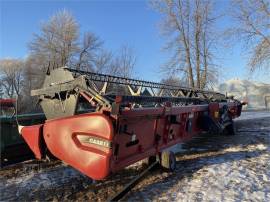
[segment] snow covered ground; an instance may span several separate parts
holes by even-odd
[[[258,112],[250,111],[244,111],[240,114],[242,115],[234,120],[236,121],[241,120],[254,119],[263,118],[270,117],[270,111],[256,111]]]
[[[192,141],[183,145],[177,158],[177,169],[175,173],[162,173],[151,176],[139,185],[124,199],[132,201],[233,201],[270,201],[270,114],[263,112],[256,112],[255,114],[249,113],[243,113],[243,118],[237,120],[236,124],[238,132],[237,136],[231,136],[199,137]]]
[[[153,171],[134,188],[123,200],[134,201],[270,201],[270,112],[242,113],[242,118],[236,120],[236,126],[238,132],[236,136],[212,136],[208,135],[200,136],[185,144],[179,146],[177,158],[177,170],[173,173],[168,173],[158,169]],[[29,171],[26,164],[26,169],[9,172],[2,170],[0,172],[0,201],[43,201],[47,200],[54,201],[72,200],[85,201],[103,201],[111,196],[131,179],[136,173],[135,169],[130,168],[120,172],[106,180],[93,183],[90,179],[82,175],[77,171],[65,165],[61,164],[49,169],[41,169],[37,171]]]
[[[51,193],[57,190],[63,186],[66,190],[66,185],[70,185],[70,192],[75,187],[79,187],[83,186],[83,181],[86,177],[82,176],[79,172],[75,170],[70,167],[64,165],[60,165],[53,168],[44,170],[34,171],[21,170],[17,175],[5,177],[1,176],[0,191],[0,201],[28,201],[34,199],[41,201],[48,200],[52,199],[59,194],[61,195],[61,192],[56,192],[52,195]],[[74,184],[71,184],[73,180]]]
[[[270,161],[269,152],[264,144],[256,144],[258,145],[248,146],[243,150],[242,146],[223,150],[219,153],[214,152],[213,156],[202,156],[187,160],[180,164],[178,163],[176,173],[172,174],[162,174],[156,179],[151,179],[156,182],[148,185],[147,184],[135,189],[126,199],[133,201],[147,200],[152,201],[244,201],[270,201],[270,168],[269,163]]]

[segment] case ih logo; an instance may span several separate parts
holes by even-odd
[[[109,148],[113,147],[112,146],[112,143],[110,141],[106,140],[96,137],[91,137],[84,135],[79,135],[77,136],[80,142],[83,143],[93,144],[104,147]]]
[[[98,138],[96,138],[90,137],[88,140],[89,143],[94,144],[101,146],[102,146],[106,147],[111,148],[111,146],[110,142],[106,140],[102,140]]]

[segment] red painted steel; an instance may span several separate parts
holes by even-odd
[[[0,107],[14,107],[14,103],[17,101],[14,99],[0,99]]]
[[[11,99],[13,98],[9,99],[0,99],[0,100],[1,105],[2,103],[6,104],[4,103],[15,103],[16,101],[16,99]]]
[[[94,113],[85,114],[64,118],[47,121],[44,125],[44,138],[47,146],[51,153],[60,159],[67,163],[76,168],[86,175],[95,179],[102,179],[108,175],[110,170],[110,161],[112,153],[111,148],[98,145],[90,143],[89,140],[90,137],[97,138],[111,142],[113,137],[113,127],[110,118],[102,114]]]
[[[198,122],[200,117],[205,114],[209,114],[216,122],[220,117],[219,112],[225,104],[228,106],[231,118],[239,116],[241,112],[241,104],[238,102],[231,102],[227,103],[212,103],[203,105],[175,106],[171,107],[168,105],[163,107],[123,109],[118,115],[111,115],[109,111],[104,111],[89,113],[46,121],[42,129],[41,125],[25,127],[22,132],[25,139],[38,158],[39,156],[40,148],[38,139],[42,133],[47,147],[52,154],[80,171],[90,177],[97,180],[103,179],[113,172],[115,172],[129,165],[147,157],[158,154],[163,150],[178,143],[185,142],[201,132]]]
[[[41,145],[41,139],[43,124],[39,124],[41,125],[36,125],[24,127],[22,128],[21,133],[24,139],[29,146],[31,150],[32,150],[35,155],[35,156],[37,159],[41,159],[42,158]]]
[[[157,154],[163,150],[178,143],[186,141],[201,131],[197,126],[198,115],[208,110],[208,105],[197,105],[199,106],[173,107],[166,107],[142,109],[134,109],[122,111],[122,112],[118,119],[119,128],[127,128],[127,131],[119,131],[115,134],[114,143],[115,145],[119,144],[119,155],[113,157],[112,171],[116,171],[146,157]],[[136,145],[128,147],[126,145],[130,142],[132,142],[132,135],[136,135],[136,139],[140,140]],[[174,120],[172,122],[172,115]]]

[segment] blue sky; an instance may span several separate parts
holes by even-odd
[[[0,0],[1,27],[0,38],[0,58],[12,57],[13,58],[25,58],[28,54],[28,50],[27,45],[32,38],[34,33],[38,33],[40,29],[41,23],[47,21],[51,15],[64,8],[72,12],[80,25],[81,32],[89,31],[93,32],[103,40],[106,48],[115,51],[122,45],[128,45],[134,49],[137,57],[136,72],[138,78],[157,81],[164,76],[159,73],[159,67],[166,62],[169,54],[161,50],[166,40],[161,35],[158,28],[158,24],[161,19],[160,14],[152,10],[147,1],[138,0],[114,1],[64,1],[60,0],[56,1],[24,1]],[[222,64],[220,70],[220,77],[219,82],[232,78],[258,79],[264,82],[269,82],[268,78],[262,74],[257,74],[254,78],[249,78],[245,67],[246,59],[239,45],[228,48],[221,48],[218,52],[218,63]],[[217,12],[224,12],[228,6],[227,0],[217,0],[218,8]],[[231,19],[224,17],[220,22],[219,28],[222,29],[231,25]]]

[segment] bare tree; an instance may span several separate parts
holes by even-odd
[[[267,0],[247,0],[243,1],[239,0],[234,0],[236,1],[232,1],[232,15],[234,19],[237,24],[230,30],[233,35],[236,36],[237,40],[243,40],[245,44],[244,46],[250,56],[249,65],[251,71],[262,68],[269,70],[270,66],[270,2]]]
[[[79,47],[78,55],[75,61],[76,61],[76,66],[75,64],[76,69],[79,69],[90,70],[94,71],[95,67],[95,62],[100,52],[99,52],[103,43],[95,34],[88,32],[84,34],[83,40],[80,49]]]
[[[48,22],[43,23],[40,34],[35,34],[33,40],[29,43],[30,54],[24,61],[13,59],[0,60],[0,81],[1,97],[3,92],[7,97],[21,96],[20,100],[23,110],[31,111],[35,108],[34,105],[37,100],[31,98],[30,93],[32,89],[40,88],[44,80],[46,72],[52,68],[56,68],[64,66],[102,73],[107,73],[122,76],[131,76],[136,60],[135,55],[132,49],[126,46],[122,47],[119,52],[114,54],[110,51],[104,50],[103,43],[94,33],[88,32],[81,37],[79,35],[79,27],[77,21],[71,13],[65,10],[62,10],[51,17]]]
[[[22,89],[23,85],[23,69],[24,65],[23,61],[16,59],[4,59],[0,60],[0,84],[2,88],[5,95],[11,98],[15,97],[16,96],[20,96],[21,94]]]
[[[94,66],[95,66],[94,72],[101,73],[110,73],[111,65],[112,67],[113,53],[110,51],[102,49],[99,53],[95,59],[94,64],[95,62]]]
[[[166,0],[158,1],[159,0],[151,2],[154,8],[163,14],[163,18],[161,26],[162,34],[166,36],[168,39],[165,49],[171,52],[172,56],[170,60],[162,69],[172,74],[180,72],[182,76],[187,77],[189,82],[189,87],[205,88],[210,78],[212,78],[207,76],[212,68],[212,64],[209,60],[213,53],[211,40],[217,39],[209,32],[211,32],[215,22],[216,18],[214,18],[212,12],[213,2],[209,0],[196,0],[192,1],[188,0]]]
[[[133,49],[128,46],[122,46],[119,50],[114,53],[110,51],[104,50],[101,51],[96,58],[94,71],[100,73],[110,74],[112,75],[125,77],[129,77],[133,76],[134,70],[136,63],[136,56]]]
[[[187,84],[184,84],[182,80],[181,80],[177,77],[170,75],[172,76],[166,77],[168,78],[163,78],[161,81],[161,83],[169,85],[180,86],[184,86]]]
[[[40,34],[35,34],[34,39],[30,42],[29,46],[31,54],[31,63],[35,63],[38,69],[43,69],[43,73],[47,70],[48,66],[54,68],[66,66],[73,68],[94,71],[95,67],[95,62],[99,56],[101,48],[103,43],[94,33],[88,32],[85,33],[81,39],[79,33],[79,26],[76,20],[72,14],[66,10],[62,10],[51,17],[50,20],[42,25]]]
[[[79,49],[77,40],[79,36],[79,28],[78,24],[73,16],[70,12],[64,10],[57,13],[50,18],[50,20],[42,25],[41,32],[40,34],[35,34],[33,39],[30,43],[29,47],[32,55],[38,58],[42,58],[44,62],[48,63],[43,65],[47,66],[50,63],[54,68],[64,66],[69,64],[71,58]]]
[[[111,74],[119,76],[127,77],[131,77],[133,73],[136,62],[136,57],[134,53],[133,49],[127,46],[122,46],[118,52],[119,53],[115,55],[108,69]]]
[[[32,55],[30,55],[25,59],[24,64],[25,62],[25,67],[23,73],[24,80],[23,91],[23,101],[24,103],[28,103],[25,108],[30,111],[35,107],[37,101],[37,97],[31,97],[31,90],[33,89],[40,88],[42,85],[45,77],[46,71],[49,67],[49,63],[46,62],[46,59],[40,57],[36,57]],[[48,65],[46,67],[45,63],[46,64]]]

